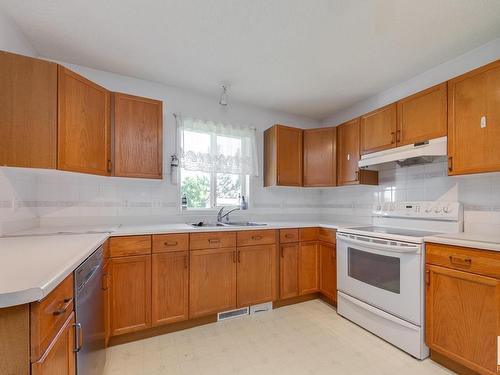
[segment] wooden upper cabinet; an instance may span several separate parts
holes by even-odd
[[[303,146],[303,133],[302,129],[279,125],[275,125],[264,132],[264,186],[302,186],[302,168],[303,158],[302,154]]]
[[[129,95],[121,93],[113,93],[113,112],[114,122],[113,126],[114,140],[114,160],[113,175],[123,177],[137,177],[162,179],[163,128],[162,101]]]
[[[498,336],[500,336],[500,281],[492,278],[432,265],[427,265],[426,312],[426,342],[430,349],[439,353],[481,374],[497,374],[497,354]]]
[[[134,256],[111,258],[110,262],[111,274],[110,304],[111,326],[111,335],[117,335],[137,331],[151,326],[151,255],[142,255],[138,256]]]
[[[189,281],[189,252],[187,251],[152,254],[152,325],[158,325],[180,321],[188,319],[188,305],[189,301],[188,297]]]
[[[110,93],[106,89],[59,65],[58,74],[58,169],[69,171],[103,175],[109,175],[111,171],[110,146]]]
[[[307,129],[303,131],[303,146],[304,160],[303,185],[309,187],[313,187],[336,186],[336,180],[337,176],[336,169],[336,128],[330,126],[329,128]]]
[[[396,146],[397,116],[396,114],[397,110],[396,102],[364,115],[360,119],[360,152],[363,154],[379,151],[395,147]]]
[[[276,245],[257,245],[255,246],[246,246],[237,249],[237,307],[243,307],[260,303],[272,301],[276,299]]]
[[[37,59],[0,51],[0,165],[15,167],[46,168],[56,169],[57,115],[57,64]]]
[[[436,138],[442,137],[447,135],[447,83],[445,82],[410,96],[397,102],[397,111],[398,115],[397,128],[397,145],[400,146],[421,142]]]
[[[337,162],[338,166],[337,171],[337,185],[341,186],[344,185],[365,184],[374,185],[378,184],[378,172],[369,170],[360,170],[358,166],[358,162],[360,158],[360,119],[356,118],[337,127]]]
[[[500,171],[500,150],[499,146],[500,132],[500,59],[495,62],[453,79],[448,82],[448,140],[449,174],[453,175]]]

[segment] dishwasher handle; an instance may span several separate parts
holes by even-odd
[[[83,343],[83,332],[82,328],[81,323],[74,323],[73,326],[75,329],[75,348],[72,350],[76,353],[80,351],[82,347]]]

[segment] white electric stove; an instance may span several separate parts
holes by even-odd
[[[338,313],[388,341],[417,358],[422,359],[428,357],[429,351],[424,342],[424,297],[425,237],[443,233],[454,233],[463,231],[463,212],[461,204],[457,202],[402,202],[375,206],[373,212],[373,226],[364,226],[342,229],[337,232],[337,261]]]

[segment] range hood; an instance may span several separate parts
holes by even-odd
[[[372,153],[360,156],[361,158],[358,163],[359,167],[366,167],[385,163],[394,162],[398,163],[401,166],[406,166],[431,162],[436,157],[447,156],[447,136],[426,141]]]

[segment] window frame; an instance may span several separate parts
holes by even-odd
[[[222,172],[189,171],[192,172],[208,173],[210,177],[209,186],[210,186],[209,197],[209,207],[187,207],[186,211],[210,211],[219,209],[224,206],[217,204],[217,174]],[[245,200],[248,205],[249,196],[250,175],[244,174],[234,174],[240,176],[241,196],[245,196]],[[178,189],[178,197],[179,207],[182,211],[182,171],[183,167],[179,166],[177,173]],[[216,133],[207,133],[199,132],[201,133],[210,135],[210,148],[212,150],[217,148],[217,137],[220,135]],[[232,173],[223,173],[227,175]],[[225,205],[228,206],[236,206],[234,205]]]

